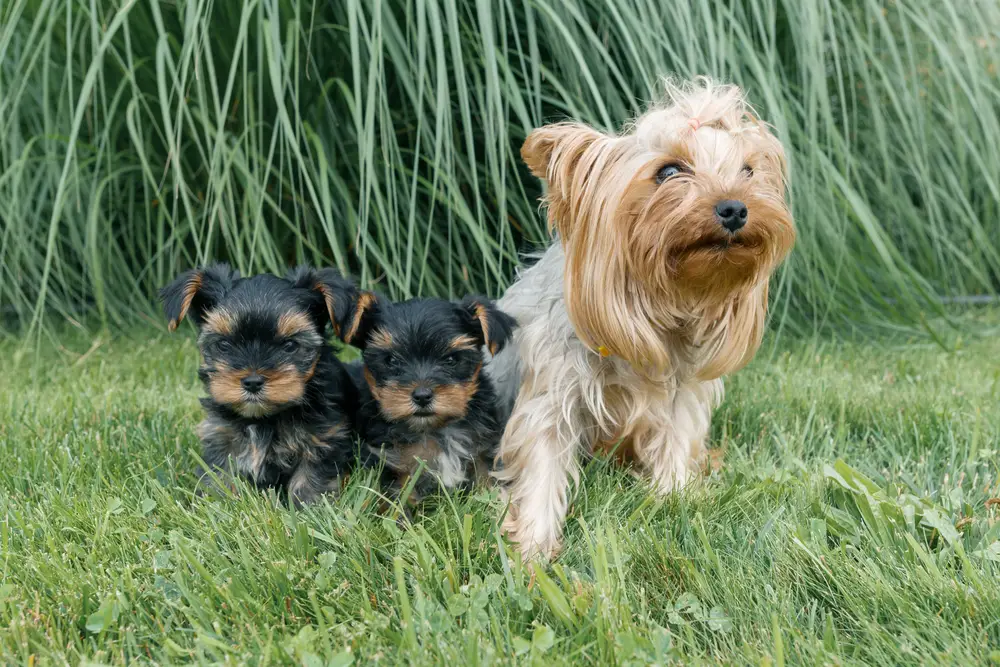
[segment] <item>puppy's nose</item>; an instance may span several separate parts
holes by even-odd
[[[259,393],[262,389],[265,383],[265,378],[258,374],[254,373],[244,377],[241,381],[241,385],[243,389],[249,393],[254,394]]]
[[[734,200],[722,200],[716,204],[715,211],[718,222],[730,232],[735,232],[742,228],[746,223],[748,214],[748,208],[742,201]]]
[[[424,387],[419,387],[413,390],[412,395],[413,402],[420,407],[425,407],[430,404],[434,397],[434,393],[431,389]]]

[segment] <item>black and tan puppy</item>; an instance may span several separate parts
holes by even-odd
[[[187,271],[160,292],[171,331],[187,316],[198,326],[202,364],[198,373],[209,395],[201,401],[207,415],[199,427],[204,460],[215,474],[237,474],[261,488],[275,488],[298,504],[309,503],[325,492],[336,491],[355,454],[351,418],[357,407],[357,393],[342,363],[335,357],[324,336],[327,323],[332,322],[336,331],[357,302],[355,287],[333,269],[298,268],[283,278],[267,274],[244,278],[224,264]]]
[[[495,354],[508,342],[516,322],[484,298],[467,298],[459,304],[439,299],[415,299],[395,304],[369,293],[361,293],[350,328],[346,327],[342,339],[363,350],[363,361],[349,367],[359,391],[360,406],[356,422],[358,432],[374,458],[372,462],[381,461],[390,487],[399,492],[422,461],[426,468],[417,481],[409,500],[418,501],[439,487],[450,489],[467,487],[490,471],[505,421],[490,381],[482,372],[484,347]]]

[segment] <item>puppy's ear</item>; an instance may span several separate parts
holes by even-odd
[[[490,300],[483,297],[466,297],[458,306],[466,323],[468,332],[493,355],[502,350],[512,336],[517,324],[515,319],[501,310]]]
[[[170,284],[158,291],[168,322],[168,331],[174,331],[182,320],[189,315],[196,326],[200,327],[206,313],[221,301],[240,275],[225,264],[218,264],[212,266],[189,270],[181,274]]]
[[[339,336],[344,343],[362,349],[366,348],[369,335],[378,317],[382,304],[382,298],[370,291],[358,291],[356,297],[350,304],[349,315],[345,320],[341,328]]]
[[[551,188],[571,172],[588,147],[604,135],[586,125],[578,123],[555,123],[533,130],[527,137],[521,149],[521,157],[534,176],[546,181]]]
[[[373,293],[359,290],[353,281],[343,276],[334,268],[316,269],[304,266],[292,270],[286,278],[297,287],[308,290],[312,296],[311,311],[318,326],[322,330],[329,321],[332,325],[336,336],[345,343],[357,346],[370,322],[370,317],[378,301]]]

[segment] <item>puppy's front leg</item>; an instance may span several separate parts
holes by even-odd
[[[580,479],[576,451],[580,444],[582,430],[578,416],[580,410],[572,407],[567,410],[549,393],[532,395],[527,385],[518,398],[501,442],[498,456],[503,467],[494,474],[505,483],[510,505],[504,528],[511,540],[517,543],[524,558],[539,556],[549,559],[558,552],[568,501],[568,489],[570,478],[576,483]]]
[[[295,469],[288,483],[288,495],[297,507],[312,503],[325,493],[335,493],[340,490],[341,480],[335,467],[302,460]]]

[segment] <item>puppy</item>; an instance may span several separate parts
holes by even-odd
[[[738,88],[701,81],[680,87],[668,84],[668,100],[637,119],[624,134],[612,136],[578,123],[551,124],[529,134],[521,154],[533,174],[545,181],[549,223],[558,238],[534,266],[523,272],[498,304],[521,323],[512,346],[498,354],[485,369],[512,410],[499,450],[503,479],[511,504],[505,527],[524,555],[552,556],[559,548],[570,480],[578,482],[578,455],[612,447],[637,463],[660,493],[678,489],[703,468],[711,413],[723,396],[722,376],[743,367],[757,351],[764,330],[769,277],[791,250],[796,233],[785,200],[785,159],[781,144],[754,114]]]
[[[396,304],[367,293],[359,300],[353,326],[345,331],[344,341],[363,350],[363,361],[350,367],[359,391],[358,432],[371,453],[370,466],[381,462],[386,484],[398,494],[422,462],[427,466],[416,482],[409,500],[416,502],[439,487],[450,489],[471,486],[476,479],[485,477],[491,467],[504,424],[491,382],[481,374],[484,347],[495,354],[505,347],[516,322],[484,298],[468,298],[459,303],[436,299],[415,299]]]
[[[171,332],[187,316],[198,326],[202,364],[198,373],[209,395],[201,401],[207,415],[198,428],[205,462],[213,473],[239,475],[260,488],[274,487],[300,505],[339,488],[340,478],[354,458],[351,417],[357,408],[357,394],[344,366],[333,354],[324,337],[327,323],[332,321],[336,329],[347,318],[349,303],[356,299],[355,287],[333,270],[296,269],[284,278],[264,274],[244,279],[224,264],[184,272],[160,293]]]

